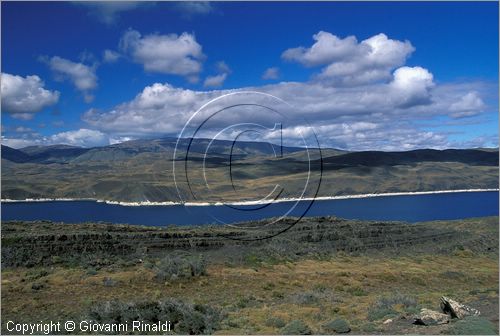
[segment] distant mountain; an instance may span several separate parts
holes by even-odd
[[[28,155],[30,159],[29,162],[36,163],[63,163],[71,160],[89,151],[89,149],[75,146],[61,145],[53,145],[49,146],[28,146],[19,150]]]
[[[89,148],[84,148],[73,146],[62,145],[40,146],[32,146],[19,149],[18,150],[2,145],[2,149],[5,148],[5,154],[2,150],[2,159],[8,160],[17,163],[40,163],[44,164],[55,163],[67,163],[71,162],[80,163],[92,161],[116,161],[125,160],[144,153],[164,153],[168,155],[173,155],[177,142],[177,138],[164,138],[152,140],[134,140],[108,146]],[[234,146],[234,153],[239,157],[243,157],[251,155],[272,155],[276,152],[278,154],[282,153],[287,154],[304,151],[304,149],[299,147],[286,147],[280,148],[279,146],[264,142],[238,141]],[[190,156],[203,155],[211,139],[181,139],[178,146],[178,153],[184,153],[189,148]],[[233,141],[223,140],[214,140],[210,146],[210,154],[215,156],[228,154],[233,145]]]
[[[2,197],[12,199],[41,198],[88,198],[130,202],[145,201],[179,201],[177,187],[190,198],[187,185],[173,183],[172,161],[177,138],[164,138],[152,140],[135,140],[103,147],[85,148],[61,145],[49,146],[37,146],[15,149],[2,145]],[[395,192],[498,188],[499,149],[482,149],[452,149],[444,150],[422,149],[403,152],[388,152],[376,151],[348,152],[335,149],[322,149],[323,159],[322,181],[318,196],[330,196]],[[210,184],[210,192],[202,194],[202,201],[257,199],[269,193],[269,188],[279,184],[287,188],[282,197],[293,197],[303,191],[305,178],[318,178],[320,160],[308,161],[307,149],[296,147],[283,147],[261,142],[237,142],[233,149],[233,163],[230,167],[228,156],[233,145],[233,141],[215,140],[211,145],[206,167]],[[189,166],[194,168],[193,185],[204,186],[203,176],[197,176],[209,139],[182,139],[179,144],[180,153],[175,159],[180,161],[189,145]],[[229,184],[229,166],[234,184],[238,192]],[[283,156],[275,157],[274,153],[281,154],[282,150]]]
[[[14,149],[10,147],[2,145],[1,148],[1,158],[7,160],[11,161],[15,163],[22,163],[29,162],[31,159],[30,155],[27,154],[20,150]]]
[[[498,152],[472,149],[451,149],[443,150],[421,149],[403,152],[394,152],[368,151],[348,153],[343,155],[324,158],[323,161],[324,165],[329,168],[336,167],[343,167],[364,166],[368,167],[387,166],[406,165],[427,162],[455,162],[479,166],[499,166],[499,157]]]

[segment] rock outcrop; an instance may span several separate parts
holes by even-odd
[[[441,300],[441,308],[444,313],[449,314],[454,318],[462,319],[468,316],[476,316],[480,315],[480,311],[471,307],[464,305],[442,295]]]
[[[430,326],[431,325],[436,325],[445,324],[449,323],[450,319],[450,316],[446,314],[431,310],[426,308],[422,308],[420,314],[417,316],[415,318],[414,324]]]

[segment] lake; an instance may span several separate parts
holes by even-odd
[[[186,206],[182,205],[150,206],[124,206],[92,201],[47,201],[45,202],[9,202],[1,204],[2,220],[44,220],[59,221],[71,223],[96,222],[126,223],[140,225],[160,226],[169,224],[186,225],[220,223],[228,223],[282,216],[289,211],[293,204],[298,204],[288,215],[299,216],[306,211],[311,202],[306,201],[274,203],[268,206],[240,206],[236,209],[225,206]],[[350,219],[375,220],[391,220],[411,222],[490,216],[499,216],[499,191],[486,191],[484,192],[466,192],[412,195],[383,196],[375,197],[326,200],[316,200],[304,216],[334,216]]]

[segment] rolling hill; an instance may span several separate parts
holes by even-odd
[[[297,147],[282,147],[260,142],[237,142],[230,157],[232,141],[217,140],[212,143],[206,162],[206,172],[212,180],[213,185],[204,202],[230,198],[234,200],[249,200],[262,197],[275,185],[285,185],[287,190],[282,196],[291,197],[302,189],[310,166],[313,172],[319,174],[322,163],[322,181],[318,196],[330,196],[373,193],[465,189],[498,188],[498,149],[452,149],[442,150],[424,149],[396,152],[367,151],[359,152],[349,152],[333,149],[322,149],[322,162],[317,157],[309,163],[305,149]],[[86,198],[133,202],[138,201],[178,201],[177,191],[173,181],[172,164],[176,138],[163,138],[152,140],[136,140],[103,147],[85,148],[61,145],[47,146],[37,146],[15,149],[2,145],[2,199],[47,198]],[[186,162],[197,174],[200,169],[209,139],[183,139],[179,145],[180,154],[174,159],[185,160],[185,150],[189,147],[189,155]],[[229,161],[231,164],[234,189],[229,183]],[[194,185],[199,185],[202,180],[193,180]],[[275,157],[281,150],[284,155]]]

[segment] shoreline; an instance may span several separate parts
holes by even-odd
[[[186,203],[169,201],[165,202],[152,202],[148,201],[134,202],[127,202],[104,200],[89,198],[79,198],[75,199],[71,198],[45,198],[33,199],[29,198],[24,200],[1,199],[1,203],[14,203],[47,202],[62,201],[66,202],[77,201],[91,201],[99,203],[104,203],[113,205],[128,206],[173,206],[177,205],[194,206],[207,206],[238,205],[242,206],[249,205],[260,205],[270,203],[267,201],[260,200],[254,201],[245,201],[225,203],[219,202],[184,202]],[[490,189],[470,189],[448,190],[425,191],[409,192],[399,192],[371,194],[344,195],[334,196],[324,196],[312,198],[283,198],[275,200],[271,203],[295,202],[300,201],[318,201],[333,200],[366,198],[377,197],[400,196],[422,195],[450,193],[479,192],[490,192],[499,191],[499,188],[492,188]]]

